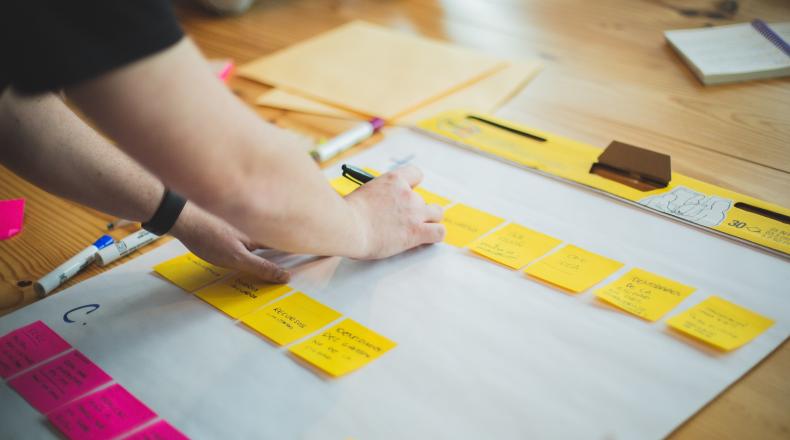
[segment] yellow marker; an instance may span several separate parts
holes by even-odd
[[[474,243],[470,250],[494,261],[514,269],[518,269],[545,254],[560,244],[560,240],[514,223],[511,223]]]
[[[529,275],[576,293],[586,290],[607,277],[622,267],[622,263],[616,261],[571,245],[566,245],[565,247],[528,267],[525,272]]]
[[[446,226],[446,231],[445,242],[451,245],[459,247],[464,247],[487,232],[504,222],[504,219],[495,216],[463,204],[458,203],[445,210],[442,223]]]
[[[692,337],[725,351],[730,351],[747,343],[772,326],[775,321],[725,300],[717,296],[712,296],[695,306],[667,320],[667,324],[672,328]]]
[[[696,289],[643,270],[634,268],[617,280],[597,290],[595,295],[602,300],[626,311],[649,321],[655,321],[661,318],[691,294]]]
[[[189,292],[191,292],[219,279],[220,278],[230,272],[230,270],[216,266],[203,260],[191,253],[188,253],[161,263],[153,267],[154,271],[181,288]]]
[[[340,313],[314,300],[299,291],[292,295],[266,306],[259,310],[249,314],[242,318],[242,322],[270,339],[279,345],[286,345],[317,330],[342,316]]]
[[[452,202],[448,199],[427,190],[421,187],[417,187],[413,189],[422,197],[426,204],[435,204],[443,207],[448,205]]]
[[[350,319],[346,319],[319,334],[290,348],[293,354],[335,377],[343,375],[360,368],[396,346],[396,343]]]
[[[234,318],[238,318],[282,296],[293,289],[289,286],[280,284],[272,284],[261,281],[249,275],[238,275],[206,287],[197,291],[195,295]]]

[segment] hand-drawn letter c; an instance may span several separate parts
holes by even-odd
[[[63,320],[68,323],[72,323],[76,322],[69,315],[79,310],[88,309],[84,313],[86,315],[91,313],[98,309],[101,306],[98,304],[89,304],[81,306],[72,309],[63,314]],[[84,321],[82,324],[85,325]]]

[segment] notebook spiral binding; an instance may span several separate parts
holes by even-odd
[[[769,26],[769,25],[762,20],[756,19],[751,22],[752,26],[763,36],[778,48],[783,51],[786,55],[790,56],[790,45],[780,36],[773,31]]]

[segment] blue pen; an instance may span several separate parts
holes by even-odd
[[[108,235],[103,235],[90,246],[84,249],[49,273],[35,283],[34,288],[39,297],[44,297],[59,286],[71,278],[80,271],[94,261],[95,255],[99,250],[112,244],[114,241],[112,237]]]

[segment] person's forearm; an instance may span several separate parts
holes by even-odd
[[[90,127],[68,108],[60,98],[50,93],[31,97],[18,95],[9,90],[0,97],[0,155],[3,163],[20,176],[51,193],[80,203],[103,212],[134,221],[143,222],[150,219],[160,202],[164,188],[161,182]],[[222,247],[229,241],[220,237],[227,228],[196,206],[188,202],[172,229],[171,234],[204,251],[203,256],[225,262],[235,259],[243,262],[242,253],[232,255]]]
[[[164,183],[247,233],[252,239],[286,251],[336,255],[361,256],[365,249],[365,237],[359,229],[360,221],[347,202],[333,192],[313,162],[283,131],[261,120],[213,77],[202,58],[190,42],[186,40],[162,53],[71,88],[67,92],[74,102],[129,154],[162,179]]]
[[[156,178],[111,144],[72,112],[59,97],[51,93],[34,96],[20,96],[8,88],[0,98],[0,148],[3,163],[17,174],[49,192],[112,215],[135,221],[147,221],[153,214],[162,196],[163,186]]]

